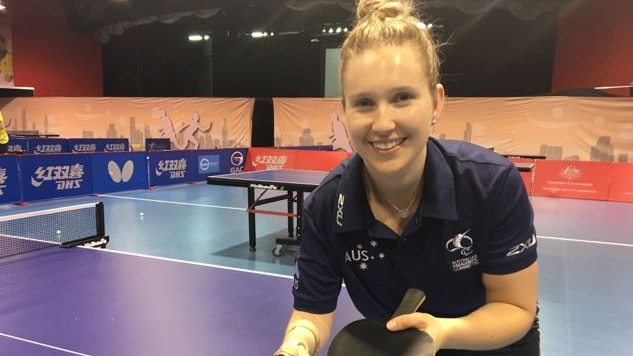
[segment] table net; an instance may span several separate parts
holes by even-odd
[[[53,246],[69,247],[83,245],[97,247],[105,247],[109,237],[105,235],[103,202],[99,202],[17,214],[0,216],[0,258],[11,256]]]

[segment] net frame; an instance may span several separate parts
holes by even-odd
[[[53,246],[68,247],[82,246],[99,247],[105,247],[109,241],[109,237],[105,233],[105,227],[104,206],[102,202],[96,202],[29,212],[0,216],[0,258],[12,256]]]

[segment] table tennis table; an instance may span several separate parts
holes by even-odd
[[[313,191],[329,172],[322,171],[281,169],[279,170],[267,170],[216,175],[207,177],[207,184],[238,187],[247,187],[247,194],[248,206],[245,210],[248,212],[249,244],[250,251],[256,251],[256,213],[269,214],[288,217],[288,238],[277,238],[272,253],[277,257],[284,253],[284,246],[300,244],[301,238],[302,206],[306,193]],[[282,200],[287,200],[287,209],[283,212],[259,209],[255,207]],[[515,162],[514,164],[520,172],[529,172],[534,168],[535,163],[523,163]],[[263,194],[270,190],[286,192],[272,197],[262,198]],[[255,189],[260,189],[264,191],[256,198]],[[296,212],[293,206],[296,202]]]
[[[501,153],[499,154],[507,158],[521,158],[537,160],[538,159],[543,160],[547,159],[547,155],[543,154],[532,154],[512,153]]]
[[[533,168],[535,165],[535,163],[531,162],[512,162],[519,171],[520,172],[531,172]]]
[[[248,190],[247,194],[248,206],[249,242],[250,251],[256,251],[256,221],[255,217],[257,213],[284,216],[288,218],[288,238],[276,238],[277,245],[273,250],[273,254],[277,256],[283,254],[283,246],[299,244],[301,239],[302,206],[305,194],[313,191],[329,172],[324,171],[296,170],[283,169],[279,170],[266,170],[209,176],[206,184],[227,186],[246,187]],[[287,208],[284,212],[259,209],[255,207],[282,200],[287,200]],[[270,190],[286,192],[279,195],[262,198],[263,194]],[[263,190],[261,194],[256,198],[255,189]],[[296,212],[294,207],[296,202]]]
[[[187,355],[270,355],[279,346],[292,306],[291,290],[293,282],[291,277],[259,273],[217,266],[83,247],[65,248],[52,247],[0,259],[0,354],[13,356],[88,355],[92,356]],[[360,317],[343,289],[340,296],[334,332]]]

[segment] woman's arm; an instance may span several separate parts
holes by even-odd
[[[436,350],[443,349],[488,350],[501,348],[518,340],[526,334],[534,320],[537,307],[538,281],[538,264],[535,262],[528,267],[517,272],[505,275],[499,275],[483,274],[483,281],[486,291],[486,303],[475,311],[463,317],[455,318],[436,318],[428,314],[422,313],[407,314],[391,320],[386,326],[391,330],[400,330],[413,327],[426,331],[434,340]]]

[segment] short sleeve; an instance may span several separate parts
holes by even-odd
[[[303,211],[302,228],[302,238],[295,264],[294,282],[293,284],[294,308],[301,311],[320,314],[328,313],[335,310],[341,287],[342,279],[340,269],[335,256],[331,242],[332,237],[331,224],[328,220],[332,215],[326,203],[321,205],[319,199],[325,192],[315,192],[307,200]]]
[[[504,173],[500,175],[491,196],[490,213],[490,227],[487,244],[486,261],[483,272],[493,274],[507,274],[515,272],[530,266],[537,258],[537,244],[533,210],[523,181],[518,170],[511,164],[506,169]]]

